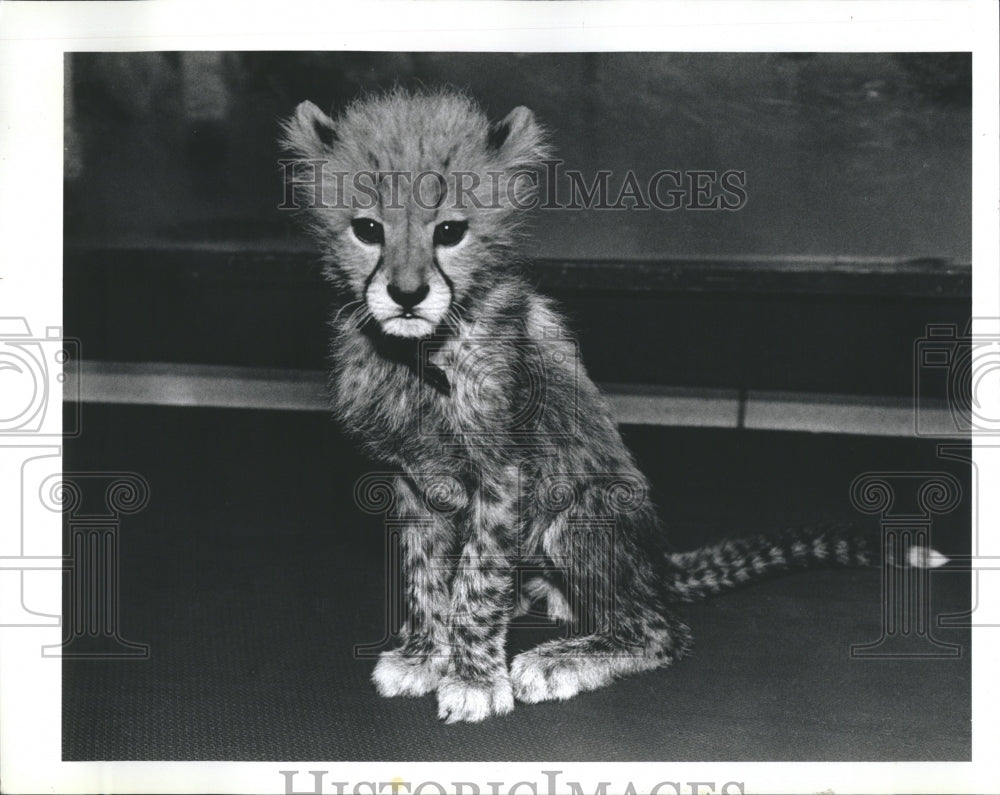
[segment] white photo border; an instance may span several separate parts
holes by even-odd
[[[973,55],[973,316],[1000,317],[1000,239],[997,214],[1000,166],[998,126],[998,6],[993,0],[916,2],[584,2],[437,2],[230,4],[175,2],[5,2],[0,3],[0,316],[26,317],[33,331],[62,325],[63,64],[65,52],[166,50],[645,51],[971,51]],[[632,781],[636,792],[648,792],[659,782],[714,782],[718,792],[726,782],[739,782],[744,792],[989,792],[1000,783],[1000,684],[1000,628],[973,629],[973,757],[969,763],[553,763],[273,762],[62,762],[61,757],[61,665],[58,658],[40,659],[38,647],[61,642],[60,627],[0,627],[0,758],[5,792],[287,792],[284,771],[299,771],[293,786],[312,791],[311,769],[327,771],[324,781],[361,782],[366,793],[370,782],[409,781],[465,782],[528,781],[547,793],[547,771],[561,771],[557,780],[578,782],[592,792],[600,781],[614,781],[610,793]],[[13,526],[6,522],[22,499],[7,445],[0,445],[0,554],[11,556]],[[61,555],[60,517],[53,512],[37,529],[35,555]],[[979,506],[980,534],[1000,526],[997,498],[982,489]],[[58,454],[59,437],[30,444]],[[982,583],[979,596],[997,599],[1000,588]],[[982,482],[998,482],[998,473],[980,469]],[[60,577],[51,575],[58,613]]]

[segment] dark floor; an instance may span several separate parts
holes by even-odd
[[[355,455],[325,415],[85,405],[82,437],[67,443],[66,471],[135,471],[151,484],[151,503],[140,513],[121,519],[121,636],[151,646],[149,660],[64,660],[63,755],[66,760],[762,760],[961,760],[970,758],[969,636],[966,630],[934,629],[938,639],[962,645],[961,659],[850,659],[850,645],[878,639],[882,629],[879,571],[826,571],[792,575],[682,609],[696,635],[696,654],[674,666],[562,703],[517,707],[513,714],[477,725],[443,725],[436,720],[434,698],[380,700],[368,682],[373,662],[353,656],[354,645],[379,642],[384,633],[384,535],[380,518],[362,513],[353,505],[352,490],[359,475],[375,467]],[[691,547],[722,534],[738,534],[829,518],[855,518],[877,535],[877,519],[856,514],[846,495],[854,476],[870,470],[947,470],[967,484],[967,470],[936,458],[934,444],[923,441],[703,430],[627,428],[627,438],[655,488],[677,548]],[[940,570],[932,575],[933,613],[960,611],[969,607],[968,575]],[[965,504],[935,524],[935,544],[947,552],[968,550],[969,509]],[[512,648],[530,645],[542,630],[522,628],[511,637]]]

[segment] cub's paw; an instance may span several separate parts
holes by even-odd
[[[404,696],[421,696],[433,691],[437,687],[446,666],[446,660],[424,655],[406,655],[401,648],[382,652],[371,677],[379,695],[387,697]]]
[[[567,700],[582,691],[594,690],[610,683],[614,677],[606,664],[599,660],[590,660],[585,657],[564,657],[538,653],[535,649],[516,655],[511,666],[511,677],[514,695],[520,702],[535,703],[551,700]]]
[[[441,681],[437,689],[438,703],[438,717],[448,723],[463,721],[470,722],[479,722],[492,715],[501,715],[511,712],[514,707],[514,699],[510,679],[505,671],[499,671],[490,679],[471,681],[462,680],[453,675],[447,675]]]

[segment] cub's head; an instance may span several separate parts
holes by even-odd
[[[328,276],[352,292],[388,336],[425,337],[450,318],[457,319],[501,278],[516,223],[531,204],[537,184],[537,168],[548,154],[544,133],[528,108],[516,107],[501,121],[491,124],[477,104],[464,95],[448,91],[414,94],[398,90],[357,101],[333,119],[306,100],[284,124],[284,146],[296,156],[294,167],[285,167],[289,178],[287,198],[308,212],[310,224],[322,247]]]

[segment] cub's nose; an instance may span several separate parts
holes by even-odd
[[[387,285],[387,291],[391,299],[401,306],[404,311],[410,311],[420,303],[429,293],[429,285],[425,284],[420,286],[414,290],[403,290],[393,284]]]

